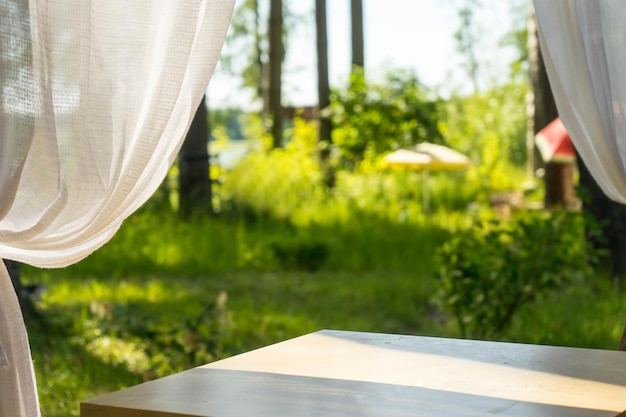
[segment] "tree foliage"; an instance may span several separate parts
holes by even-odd
[[[521,81],[527,79],[528,75],[528,22],[530,7],[529,1],[523,0],[514,0],[510,6],[510,13],[512,17],[512,26],[510,31],[500,40],[499,45],[501,46],[514,48],[515,52],[515,57],[510,64],[510,74],[512,78]]]
[[[229,33],[226,38],[225,47],[220,59],[220,61],[227,72],[241,76],[243,86],[254,89],[257,98],[267,100],[268,79],[269,49],[269,30],[268,25],[269,1],[257,0],[243,0],[235,10],[232,18]],[[287,1],[283,3],[283,14],[282,35],[284,49],[287,50],[289,45],[289,34],[302,19],[302,17],[292,12]]]
[[[460,20],[460,25],[454,35],[457,45],[457,50],[465,59],[465,64],[468,75],[472,82],[475,93],[479,90],[479,86],[478,82],[480,63],[476,53],[477,41],[480,36],[480,29],[477,25],[474,17],[476,12],[480,9],[481,5],[479,0],[467,0],[458,12]]]
[[[333,131],[333,140],[338,150],[341,161],[348,167],[363,159],[366,153],[380,154],[426,141],[441,143],[443,139],[438,127],[440,99],[430,98],[429,93],[419,82],[414,74],[406,71],[398,71],[388,74],[383,83],[366,82],[363,72],[357,69],[352,74],[347,88],[343,90],[334,90],[331,95],[330,113],[335,127]]]
[[[228,47],[221,56],[220,60],[227,71],[241,74],[244,86],[257,88],[258,97],[263,96],[260,90],[261,84],[261,75],[263,63],[267,61],[267,43],[264,39],[265,29],[261,18],[258,0],[245,0],[234,12],[231,22],[230,31],[225,42]]]
[[[526,159],[526,114],[524,105],[527,89],[527,83],[512,80],[509,84],[494,87],[484,92],[478,92],[468,96],[454,96],[441,106],[441,117],[439,127],[447,145],[469,156],[473,163],[474,168],[472,172],[483,182],[483,188],[490,190],[508,187],[507,172],[511,165],[517,167],[524,166]]]

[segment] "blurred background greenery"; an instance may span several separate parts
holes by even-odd
[[[181,220],[170,201],[176,201],[174,186],[166,187],[127,221],[111,242],[80,263],[60,270],[44,270],[23,266],[23,281],[47,286],[28,324],[42,403],[47,416],[77,415],[78,401],[322,328],[453,337],[479,337],[485,339],[615,349],[623,327],[625,298],[614,290],[608,273],[585,268],[590,254],[583,236],[583,215],[579,212],[536,210],[510,204],[505,212],[493,210],[490,195],[515,190],[526,181],[524,170],[502,155],[489,168],[477,160],[467,171],[432,173],[425,183],[419,171],[388,169],[374,157],[361,161],[354,169],[338,168],[334,188],[326,188],[316,154],[315,130],[311,123],[296,119],[290,141],[284,148],[251,152],[231,171],[215,169],[221,184],[213,195],[219,214],[198,213]],[[431,210],[427,216],[422,207],[424,187],[429,187]],[[537,189],[526,196],[527,202],[542,195]],[[450,123],[447,132],[456,132]]]
[[[307,109],[296,109],[281,122],[280,140],[276,140],[271,112],[200,108],[202,131],[200,154],[183,152],[156,195],[127,220],[112,240],[85,260],[64,269],[45,270],[23,265],[22,284],[45,286],[27,320],[44,417],[79,415],[79,401],[323,328],[617,349],[626,316],[626,297],[616,289],[603,252],[587,240],[599,227],[573,202],[545,208],[545,182],[529,169],[527,97],[534,84],[529,83],[526,20],[529,9],[521,7],[522,23],[506,38],[520,49],[507,77],[473,92],[443,97],[420,83],[412,72],[395,68],[385,78],[370,80],[357,66],[346,84],[329,90],[329,104],[312,116]],[[442,172],[392,168],[383,162],[386,154],[397,149],[410,149],[423,140],[448,146],[468,156],[471,163],[464,171]],[[203,171],[211,192],[187,199],[181,178],[189,173],[187,163],[205,156]],[[479,2],[469,1],[458,7],[462,23],[456,36],[472,70],[472,13],[480,10]],[[320,137],[321,121],[332,122],[332,137]],[[239,16],[257,5],[249,0],[238,9]],[[260,78],[245,72],[252,85]],[[424,207],[424,193],[428,193],[429,208]],[[250,28],[234,21],[235,29]]]

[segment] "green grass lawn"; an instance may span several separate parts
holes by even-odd
[[[81,400],[320,329],[334,329],[454,337],[460,337],[454,322],[439,310],[434,300],[437,290],[433,257],[436,248],[453,234],[463,218],[443,214],[413,222],[395,223],[368,216],[358,219],[349,227],[323,225],[297,228],[271,220],[246,221],[223,218],[204,218],[188,223],[144,211],[131,217],[112,241],[83,262],[64,269],[47,270],[25,267],[23,273],[26,282],[46,284],[47,290],[37,305],[39,315],[28,322],[43,412],[47,417],[77,415]],[[499,340],[616,349],[626,317],[625,298],[616,293],[601,275],[596,282],[580,282],[549,294],[521,311]],[[305,249],[312,242],[321,244],[325,251],[303,251],[281,256],[275,245],[280,240]]]

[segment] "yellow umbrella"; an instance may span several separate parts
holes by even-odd
[[[431,157],[431,161],[428,168],[432,171],[461,170],[469,167],[470,162],[468,157],[448,147],[427,142],[422,142],[414,147],[415,151],[427,155]]]
[[[400,149],[386,155],[383,159],[388,166],[416,169],[428,168],[430,166],[432,158],[426,154],[410,150]]]

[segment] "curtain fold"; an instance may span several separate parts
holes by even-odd
[[[3,118],[15,125],[14,131],[2,130],[2,142],[8,146],[19,138],[25,148],[0,153],[0,168],[13,171],[0,177],[0,189],[15,198],[0,201],[0,256],[44,267],[62,267],[80,260],[110,239],[125,218],[142,204],[158,186],[172,164],[216,63],[232,10],[232,0],[135,2],[62,0],[57,2],[31,1],[28,13],[30,31],[22,30],[22,37],[32,39],[20,56],[11,57],[8,64],[16,73],[15,78],[3,81]],[[12,88],[21,78],[26,79],[25,92]]]
[[[234,5],[234,0],[141,0],[130,2],[118,0],[0,0],[0,258],[12,259],[42,267],[63,267],[81,260],[108,241],[126,218],[150,197],[163,180],[175,158],[207,85],[220,53]],[[39,412],[27,338],[18,302],[3,264],[0,268],[0,417],[36,416]]]
[[[0,259],[0,417],[8,417],[35,416],[39,415],[39,405],[32,362],[30,358],[30,349],[18,300],[4,263]]]
[[[626,7],[621,0],[552,0],[548,1],[534,0],[541,49],[560,117],[567,129],[578,152],[596,181],[609,198],[626,204],[626,85],[624,71],[626,63],[626,28],[623,23],[626,16]]]

